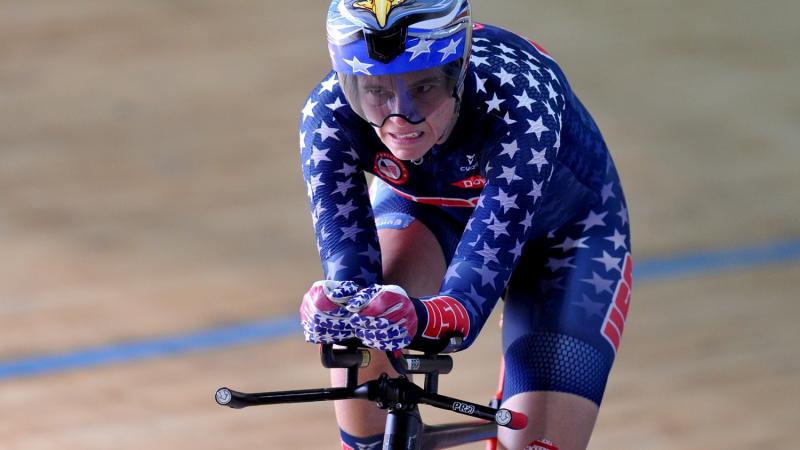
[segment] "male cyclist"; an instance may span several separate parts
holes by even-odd
[[[307,342],[335,343],[354,338],[377,350],[430,349],[444,337],[459,333],[464,338],[460,350],[474,342],[496,302],[503,297],[504,406],[531,417],[529,426],[522,431],[498,430],[499,443],[506,449],[586,449],[627,316],[632,281],[628,214],[620,182],[600,132],[552,57],[536,44],[501,28],[471,22],[468,0],[332,0],[327,17],[328,46],[334,68],[312,92],[299,118],[302,164],[325,280],[314,283],[303,299],[300,312]],[[335,404],[344,449],[379,448],[385,417],[373,404],[353,399]],[[381,352],[375,352],[365,378],[392,371]],[[343,371],[332,372],[333,384],[344,385]],[[377,176],[369,193],[366,172]]]

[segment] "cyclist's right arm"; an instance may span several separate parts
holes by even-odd
[[[326,279],[342,281],[354,281],[364,287],[382,281],[379,245],[362,162],[351,144],[348,133],[336,121],[336,110],[349,107],[343,105],[344,97],[335,82],[335,74],[331,73],[324,82],[316,87],[303,107],[300,118],[300,138],[302,169],[307,189],[308,199],[315,230],[320,258]]]

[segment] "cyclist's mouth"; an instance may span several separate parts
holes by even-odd
[[[412,144],[416,142],[421,139],[424,134],[424,131],[414,131],[416,132],[404,133],[395,133],[389,132],[388,134],[392,139],[394,141],[399,144]]]

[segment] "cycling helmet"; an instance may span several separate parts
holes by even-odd
[[[469,0],[333,0],[328,11],[327,24],[328,44],[333,66],[348,103],[357,114],[374,126],[381,127],[389,117],[398,116],[413,124],[421,123],[431,113],[454,97],[456,112],[459,105],[471,47],[471,18]]]

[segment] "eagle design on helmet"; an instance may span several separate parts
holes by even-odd
[[[379,24],[382,28],[385,27],[387,18],[393,8],[405,2],[407,0],[368,0],[364,1],[354,2],[353,7],[369,10],[374,14]]]

